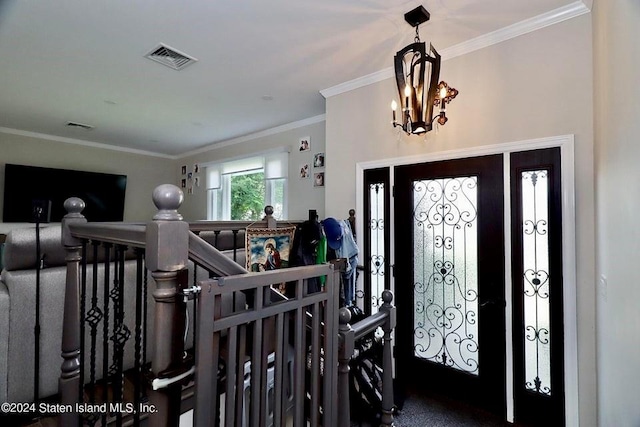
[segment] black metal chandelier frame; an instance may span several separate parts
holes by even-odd
[[[428,54],[426,50],[426,44],[420,41],[419,32],[419,25],[429,20],[430,14],[422,5],[405,14],[405,20],[417,30],[414,42],[397,52],[394,58],[394,68],[401,109],[401,122],[396,121],[396,111],[397,105],[395,100],[392,104],[394,127],[401,127],[403,131],[409,135],[419,135],[432,130],[435,119],[440,125],[444,125],[448,120],[446,116],[446,106],[458,95],[458,90],[452,88],[444,81],[439,81],[441,57],[431,43]],[[428,85],[425,90],[425,76],[427,69],[430,69]],[[434,107],[439,107],[439,112],[434,117]]]

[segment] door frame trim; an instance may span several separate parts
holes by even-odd
[[[565,426],[578,426],[579,422],[577,331],[576,243],[574,148],[575,136],[571,134],[445,151],[356,163],[356,212],[364,212],[363,192],[364,170],[385,167],[390,167],[390,186],[394,186],[394,167],[402,165],[463,158],[494,154],[504,154],[505,216],[505,259],[510,260],[511,253],[510,164],[510,153],[514,152],[559,147],[561,151],[562,227],[563,274],[564,346],[565,418]],[[514,422],[514,407],[512,317],[513,312],[511,300],[512,295],[511,262],[505,262],[505,296],[507,303],[505,311],[506,339],[506,405],[507,421]],[[361,236],[364,231],[362,221],[356,221],[356,234]],[[392,195],[389,223],[394,224],[394,199]],[[390,233],[390,248],[394,247],[395,230],[391,228]],[[395,251],[391,250],[389,263],[393,267],[395,263]],[[394,291],[394,279],[392,274],[390,288]],[[363,251],[361,238],[358,242],[360,251]]]

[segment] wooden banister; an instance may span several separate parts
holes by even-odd
[[[80,294],[79,286],[80,282],[81,240],[71,235],[70,226],[74,224],[82,224],[87,222],[81,213],[85,206],[84,202],[78,198],[68,198],[64,204],[67,213],[62,220],[62,243],[66,251],[67,272],[66,277],[62,343],[61,349],[63,360],[59,382],[59,391],[62,405],[75,405],[80,399]],[[60,421],[61,425],[73,427],[81,423],[77,413],[68,412],[60,414]]]
[[[155,377],[170,376],[181,369],[184,345],[182,335],[185,328],[186,305],[181,291],[188,286],[187,279],[189,234],[188,224],[182,221],[182,217],[177,211],[183,200],[183,192],[177,187],[166,183],[156,188],[153,193],[153,202],[159,210],[151,223],[147,224],[146,235],[146,258],[147,266],[156,283],[156,287],[152,294],[155,301],[154,334],[154,345],[152,355],[152,373]],[[181,396],[181,382],[176,382],[162,389],[150,391],[149,396],[150,402],[157,410],[149,415],[149,425],[154,427],[167,426],[175,426],[179,424]]]
[[[351,425],[350,412],[350,391],[349,382],[350,368],[349,364],[354,354],[356,342],[374,331],[381,326],[383,331],[383,355],[382,402],[381,427],[393,427],[393,411],[394,405],[393,390],[391,333],[396,326],[396,308],[392,305],[393,295],[391,291],[385,290],[382,294],[383,303],[378,313],[361,320],[350,326],[351,314],[348,308],[344,307],[340,309],[340,326],[338,332],[340,337],[338,373],[338,427],[347,427]]]
[[[272,216],[273,208],[266,206],[264,220],[256,222],[238,221],[184,222],[178,211],[185,196],[177,186],[166,184],[157,187],[153,193],[153,202],[159,210],[150,223],[88,223],[81,213],[85,203],[74,197],[65,202],[67,213],[62,222],[62,241],[67,253],[67,270],[62,351],[63,360],[59,384],[61,403],[72,405],[82,402],[82,326],[86,313],[81,313],[81,301],[85,296],[81,289],[81,254],[83,245],[94,244],[94,259],[98,259],[97,244],[122,248],[119,274],[124,272],[125,251],[134,247],[137,261],[136,280],[136,372],[140,373],[146,357],[139,355],[146,350],[146,332],[141,334],[143,319],[142,277],[148,271],[156,283],[150,290],[154,301],[153,336],[150,361],[154,389],[148,392],[150,407],[155,410],[148,413],[148,425],[166,427],[179,425],[182,384],[193,371],[185,368],[184,341],[186,318],[186,294],[199,294],[203,283],[213,286],[213,282],[198,282],[194,271],[193,287],[189,288],[187,268],[190,260],[216,277],[215,294],[217,298],[245,290],[257,299],[242,312],[213,321],[206,310],[198,313],[198,337],[227,328],[231,331],[230,341],[244,355],[242,322],[255,322],[251,360],[254,374],[268,369],[267,362],[273,344],[266,333],[273,329],[281,332],[275,338],[282,353],[276,354],[276,382],[284,383],[285,346],[289,341],[287,323],[294,318],[295,330],[290,330],[300,353],[295,356],[296,373],[293,377],[300,393],[294,396],[300,404],[307,393],[299,386],[305,384],[307,358],[315,370],[310,371],[309,387],[311,411],[310,424],[349,426],[349,363],[357,340],[381,326],[384,331],[384,391],[382,423],[385,427],[393,424],[393,400],[391,370],[391,332],[395,325],[395,309],[391,303],[393,295],[386,290],[382,298],[385,302],[378,314],[349,326],[348,310],[337,313],[340,276],[346,265],[344,259],[335,260],[330,264],[269,271],[258,274],[251,273],[213,248],[196,234],[205,231],[232,231],[234,236],[248,227],[276,228],[281,224],[298,224],[303,221],[281,221],[279,225]],[[272,284],[296,282],[299,291],[294,298],[288,299],[278,293],[274,299]],[[321,292],[306,294],[304,280],[327,276],[327,287]],[[63,413],[59,425],[78,426],[83,422],[78,413]],[[263,395],[267,386],[265,372],[259,382],[251,383]],[[254,421],[264,411],[256,405],[265,405],[254,399],[252,414]],[[285,404],[276,407],[275,419],[284,419]],[[109,267],[106,272],[104,301],[108,304]],[[302,409],[295,409],[295,419],[301,424],[305,415]],[[238,360],[230,361],[230,370],[236,363],[239,376],[244,365]],[[242,407],[238,405],[234,419],[240,420]],[[242,379],[237,379],[237,393],[242,392]],[[205,355],[211,350],[205,347],[195,348]],[[105,337],[110,324],[104,319]],[[111,259],[108,250],[104,263],[109,264]],[[97,277],[97,263],[91,272]],[[93,297],[97,293],[94,278]],[[282,396],[284,388],[275,390]],[[268,344],[261,348],[264,337]],[[220,302],[211,300],[217,308]],[[106,369],[108,355],[103,362]],[[139,415],[133,422],[140,422]]]

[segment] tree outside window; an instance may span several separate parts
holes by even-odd
[[[260,220],[264,214],[265,190],[264,172],[236,174],[231,175],[231,220]]]
[[[271,205],[274,209],[274,217],[278,219],[285,219],[287,212],[287,194],[288,152],[281,152],[262,157],[252,157],[239,159],[207,166],[207,187],[208,197],[207,220],[228,220],[257,221],[262,219],[264,215],[264,206]]]

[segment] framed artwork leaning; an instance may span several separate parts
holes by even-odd
[[[272,229],[247,228],[245,233],[246,237],[246,268],[248,271],[255,272],[286,268],[289,266],[289,257],[295,230],[295,226]]]

